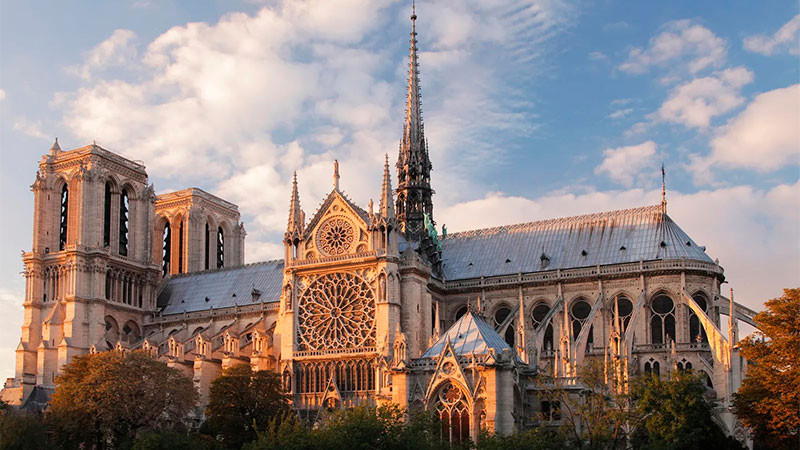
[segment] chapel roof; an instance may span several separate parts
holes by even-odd
[[[506,349],[511,350],[509,346],[490,324],[470,310],[459,318],[437,341],[422,354],[421,358],[433,358],[441,356],[448,341],[456,356],[473,355],[486,355],[492,349],[499,355]]]
[[[655,260],[689,259],[713,263],[712,259],[663,211],[663,205],[650,206],[532,222],[448,234],[442,241],[443,274],[445,279],[450,280],[593,266]]]
[[[273,260],[234,267],[186,274],[172,275],[166,282],[158,297],[158,305],[164,315],[230,307],[261,303],[270,303],[279,301],[283,277],[284,260]]]

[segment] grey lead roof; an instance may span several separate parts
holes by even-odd
[[[162,314],[175,314],[205,310],[245,305],[263,302],[269,303],[279,301],[283,276],[284,260],[276,260],[250,264],[243,266],[172,276],[158,296],[158,306],[163,307]],[[259,295],[252,294],[254,289],[258,291]]]
[[[714,262],[663,210],[661,204],[645,207],[548,220],[448,234],[442,241],[443,272],[445,279],[450,280],[582,267],[664,259],[687,259]]]
[[[511,349],[508,345],[489,323],[469,310],[458,320],[429,348],[423,354],[420,358],[432,358],[441,356],[448,339],[454,352],[457,356],[470,355],[485,355],[493,348],[498,355],[505,349]]]

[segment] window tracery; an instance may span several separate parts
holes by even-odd
[[[690,310],[689,325],[689,343],[708,343],[708,338],[704,328],[702,326],[698,317],[694,312]],[[704,312],[708,313],[708,303],[705,296],[701,293],[697,293],[692,296],[692,298],[695,302]]]
[[[550,311],[550,306],[546,303],[540,303],[533,308],[532,313],[533,325],[534,329],[538,329],[542,324],[547,315]],[[551,320],[547,325],[544,331],[544,335],[542,347],[542,350],[546,352],[551,352],[553,349],[553,325]]]
[[[324,222],[317,234],[317,244],[327,255],[340,255],[348,252],[356,238],[354,226],[346,219],[342,217],[334,217]]]
[[[299,298],[298,304],[299,346],[301,350],[316,350],[368,347],[375,345],[375,300],[373,290],[362,277],[347,273],[330,273],[322,276],[313,281]]]
[[[675,327],[674,304],[673,300],[668,296],[664,294],[659,294],[653,300],[651,304],[651,342],[654,344],[665,344],[670,340],[674,340],[675,336]]]
[[[69,194],[66,182],[62,187],[60,199],[60,215],[59,238],[59,250],[63,250],[67,241],[68,219]]]
[[[442,439],[452,443],[466,442],[469,438],[470,424],[470,417],[468,404],[465,396],[461,389],[449,382],[441,388],[437,397],[435,411],[441,421],[441,435]]]
[[[123,256],[127,256],[128,252],[129,218],[130,205],[129,196],[127,189],[123,189],[120,194],[119,215],[119,254]]]

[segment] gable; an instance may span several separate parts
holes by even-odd
[[[298,258],[309,259],[365,252],[369,249],[368,214],[356,205],[340,191],[334,190],[328,196],[309,223],[304,232],[303,239],[299,249]]]

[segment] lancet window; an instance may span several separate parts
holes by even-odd
[[[675,339],[675,327],[674,302],[670,297],[664,294],[659,294],[653,300],[651,304],[651,318],[650,322],[651,330],[651,342],[654,344],[665,344]]]
[[[630,322],[633,310],[633,303],[626,296],[622,295],[618,295],[615,299],[616,303],[616,307],[619,318],[620,324],[620,332],[624,334]]]
[[[178,258],[178,273],[182,273],[185,271],[184,262],[185,245],[184,230],[184,220],[181,220],[179,225],[178,248],[179,253]]]
[[[104,247],[110,246],[111,234],[111,185],[110,181],[105,183],[104,198],[104,210],[103,233],[103,243]]]
[[[127,190],[123,189],[120,194],[119,225],[119,254],[127,257],[128,251],[129,223],[130,216],[129,218],[130,208],[129,195]]]
[[[209,269],[210,261],[209,262],[210,256],[210,252],[209,225],[206,221],[205,228],[204,240],[205,254],[205,258],[204,269],[207,270]]]
[[[451,443],[458,443],[465,442],[469,439],[470,433],[470,417],[468,404],[464,392],[458,387],[448,382],[440,389],[436,398],[435,411],[439,418],[441,423],[441,438]]]
[[[299,394],[318,393],[324,393],[332,377],[341,393],[369,392],[375,390],[375,361],[368,359],[346,359],[348,360],[330,361],[300,362],[295,365],[295,388]]]
[[[216,259],[217,263],[217,268],[221,268],[224,267],[224,247],[225,243],[224,238],[224,233],[222,227],[218,227],[217,234],[217,240],[216,238],[217,246],[217,255]]]
[[[67,241],[68,223],[69,192],[66,183],[62,187],[60,199],[60,215],[59,238],[59,250],[64,250]]]
[[[689,343],[708,343],[708,338],[704,328],[701,324],[697,315],[692,311],[690,311],[689,324]],[[705,296],[701,293],[697,293],[692,296],[693,301],[705,312],[708,313],[708,302]]]
[[[171,246],[171,231],[169,222],[166,222],[164,226],[162,237],[162,275],[166,276],[170,274]]]
[[[502,306],[496,310],[494,315],[495,325],[496,328],[500,326],[508,317],[511,313],[510,307]],[[515,332],[513,326],[509,324],[504,334],[504,340],[512,347],[514,346]]]
[[[536,331],[542,325],[545,318],[550,311],[550,306],[545,303],[540,303],[533,308],[532,313],[533,326]],[[547,352],[551,352],[553,349],[553,329],[552,320],[548,322],[544,331],[544,336],[542,348],[542,351]]]

